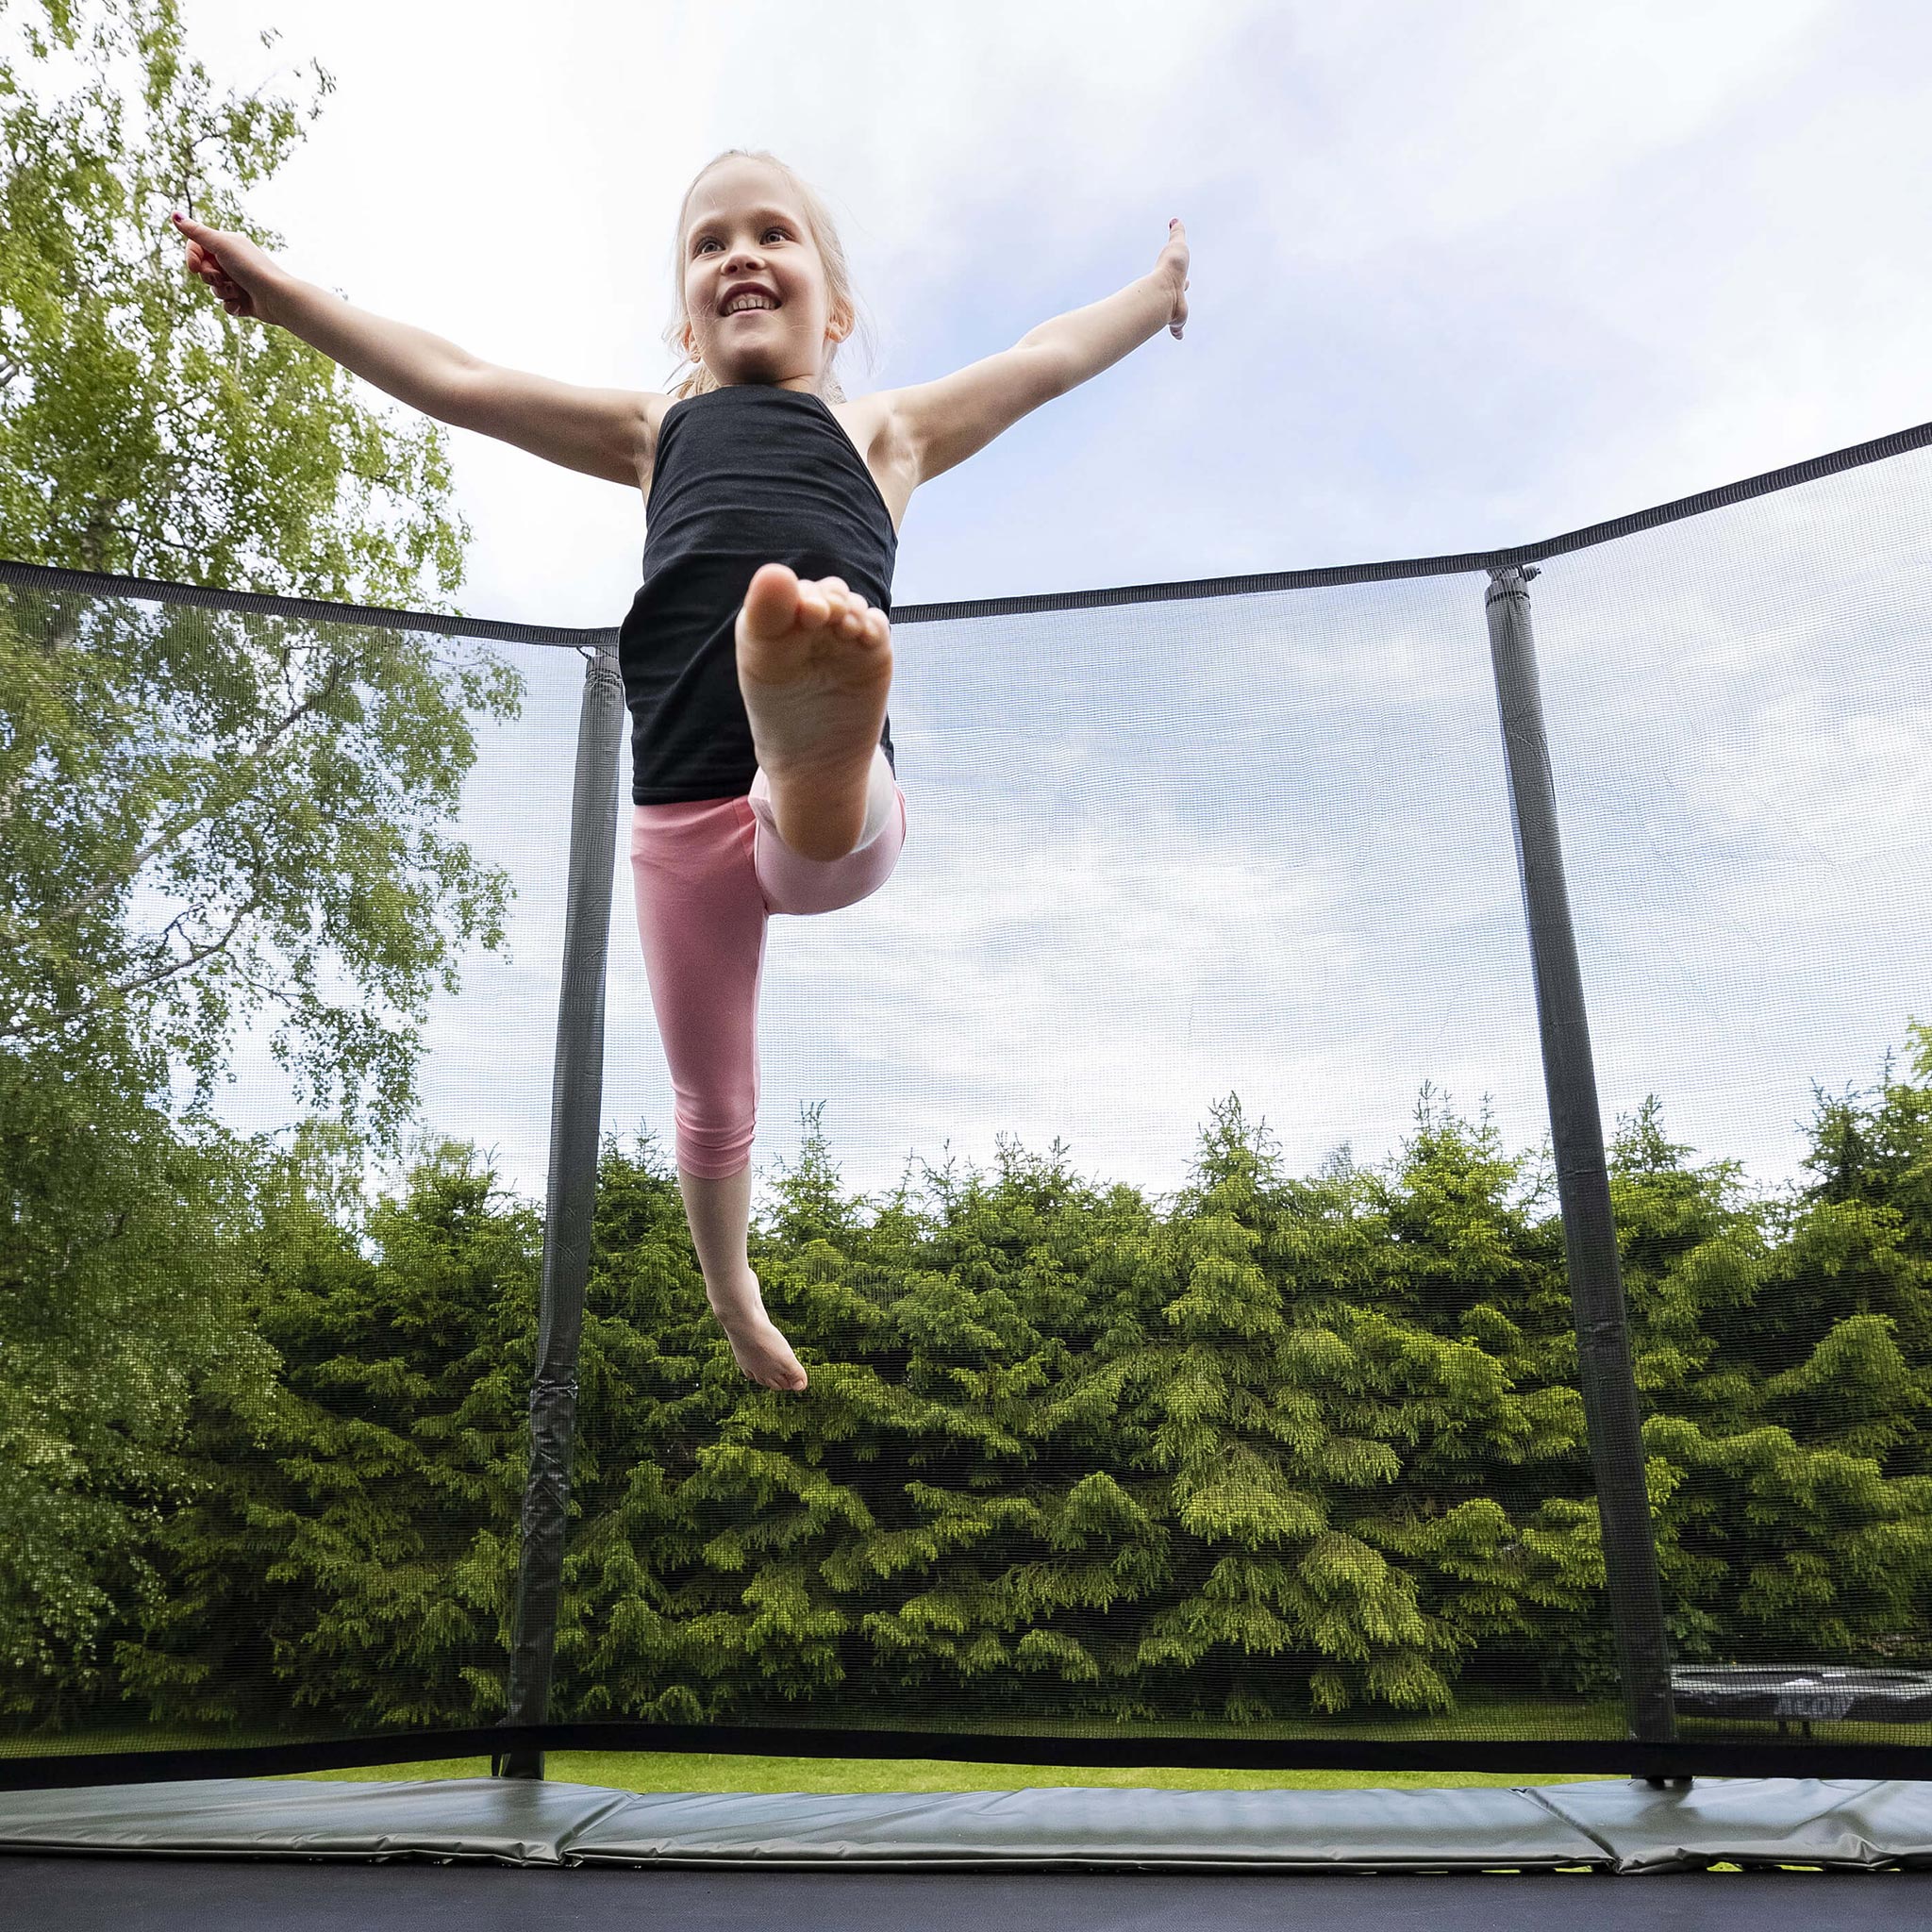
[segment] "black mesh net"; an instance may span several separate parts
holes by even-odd
[[[1683,1730],[1693,1740],[1746,1715],[1765,1738],[1924,1741],[1932,1713],[1926,1557],[1932,1441],[1924,1431],[1932,1333],[1932,957],[1924,915],[1932,869],[1925,530],[1932,503],[1932,459],[1921,451],[1550,562],[1533,588],[1545,702],[1605,1112],[1622,1117],[1614,1159],[1620,1232]]]
[[[900,625],[892,714],[910,836],[892,881],[845,911],[773,921],[764,977],[753,1267],[810,1381],[802,1396],[757,1390],[735,1366],[691,1250],[618,812],[598,1159],[548,1716],[554,1723],[862,1731],[1213,1755],[1272,1744],[1307,1761],[1374,1745],[1391,1766],[1498,1746],[1615,1746],[1637,1722],[1607,1577],[1480,572]],[[13,572],[3,602],[6,1010],[0,1044],[0,1757],[306,1741],[380,1745],[502,1723],[517,1622],[553,1106],[590,1105],[554,1068],[584,650],[425,626],[178,604]],[[1600,1089],[1680,1752],[1724,1741],[1843,1746],[1932,1742],[1932,1056],[1923,916],[1931,872],[1923,543],[1932,457],[1912,454],[1547,561],[1528,592]]]

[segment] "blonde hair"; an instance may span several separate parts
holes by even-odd
[[[708,173],[729,158],[748,158],[781,172],[798,197],[823,264],[831,316],[836,318],[842,309],[852,325],[846,341],[857,336],[871,357],[871,328],[854,292],[846,256],[827,206],[815,190],[784,162],[769,151],[731,148],[719,153],[692,177],[680,203],[673,242],[673,275],[675,308],[662,338],[679,362],[667,392],[677,400],[722,387],[707,364],[686,353],[683,338],[690,320],[684,291],[684,222],[692,192]],[[846,400],[831,368],[839,351],[836,346],[820,372],[827,398],[834,401]]]

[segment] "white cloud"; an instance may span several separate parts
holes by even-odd
[[[341,84],[285,174],[254,195],[300,272],[493,358],[586,382],[658,380],[670,223],[689,173],[723,144],[774,147],[834,198],[884,335],[883,381],[931,375],[1143,271],[1176,212],[1196,246],[1188,341],[1157,341],[921,494],[901,543],[901,601],[1278,568],[1522,541],[1883,432],[1919,415],[1930,267],[1911,245],[1932,119],[1932,15],[1898,4],[1531,5],[1055,5],[576,7],[464,13],[340,0],[325,15],[289,10],[281,63],[317,52]],[[782,1148],[798,1101],[829,1095],[828,1123],[871,1180],[911,1146],[1065,1132],[1089,1168],[1172,1180],[1210,1096],[1236,1085],[1310,1158],[1335,1137],[1386,1148],[1424,1076],[1535,1138],[1542,1104],[1476,580],[1115,613],[973,634],[903,632],[897,698],[915,840],[888,891],[846,915],[778,924],[766,1021],[766,1147]],[[1682,1137],[1784,1172],[1810,1078],[1866,1077],[1925,986],[1925,952],[1896,894],[1923,895],[1924,686],[1916,588],[1926,505],[1914,471],[1900,465],[1549,566],[1534,595],[1607,1113],[1659,1090]],[[514,974],[479,967],[464,1014],[438,1022],[431,1101],[541,1182],[562,826],[529,802],[566,791],[575,666],[549,711],[497,743],[474,796],[525,879]],[[470,608],[556,623],[615,623],[634,589],[642,522],[635,498],[459,433],[458,499],[475,526]],[[613,942],[609,1110],[669,1120],[622,879]],[[256,5],[188,0],[193,44],[239,76],[262,71]],[[1821,871],[1817,854],[1884,853],[1891,872]]]

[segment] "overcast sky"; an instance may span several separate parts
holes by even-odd
[[[411,6],[184,0],[192,45],[220,77],[249,84],[314,56],[338,83],[303,148],[250,202],[296,272],[495,360],[584,382],[662,385],[672,221],[688,177],[724,145],[775,149],[832,200],[880,343],[847,390],[929,378],[1146,272],[1176,213],[1194,245],[1191,319],[920,494],[901,537],[899,602],[1258,571],[1524,542],[1925,419],[1932,14],[1900,0],[1622,4],[963,4]],[[893,711],[913,831],[898,877],[864,908],[773,928],[759,1160],[795,1146],[797,1105],[819,1097],[850,1180],[881,1185],[906,1156],[1063,1135],[1085,1171],[1166,1188],[1179,1180],[1210,1097],[1238,1089],[1302,1166],[1342,1140],[1370,1159],[1395,1144],[1423,1077],[1474,1108],[1487,1091],[1514,1144],[1544,1132],[1533,1020],[1477,580],[1459,579],[902,636]],[[1549,567],[1535,596],[1607,1115],[1658,1091],[1679,1136],[1769,1180],[1790,1174],[1811,1082],[1867,1081],[1925,997],[1926,845],[1924,458]],[[507,1178],[541,1193],[575,662],[536,653],[525,722],[490,741],[471,795],[477,843],[519,877],[514,968],[478,962],[469,1001],[433,1024],[425,1117],[499,1149]],[[463,607],[480,615],[614,625],[635,590],[643,523],[637,496],[456,430],[457,503],[475,529]],[[615,882],[608,1118],[669,1127],[624,869]],[[258,1066],[230,1096],[250,1125],[286,1103]]]

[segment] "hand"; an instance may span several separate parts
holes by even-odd
[[[1169,238],[1157,262],[1156,273],[1171,281],[1174,296],[1174,306],[1168,326],[1176,341],[1181,339],[1188,312],[1186,297],[1190,254],[1182,223],[1177,217],[1170,222]]]
[[[187,272],[200,276],[223,301],[228,314],[265,321],[274,319],[266,312],[280,275],[271,258],[245,236],[232,232],[214,230],[175,212],[171,218],[187,242]]]

